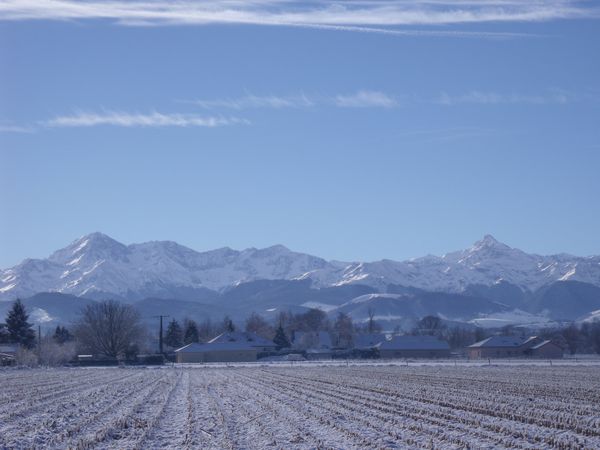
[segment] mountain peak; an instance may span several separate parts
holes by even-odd
[[[95,242],[118,242],[109,236],[101,232],[96,231],[85,235],[76,240],[75,242],[82,242],[86,241]]]
[[[506,249],[511,248],[508,246],[500,242],[490,234],[485,234],[482,239],[474,243],[474,244],[470,250],[475,251],[486,249]]]
[[[78,238],[66,247],[56,251],[49,257],[49,261],[65,264],[71,262],[73,265],[75,261],[79,261],[84,256],[90,259],[96,260],[109,255],[114,256],[123,253],[127,247],[109,236],[99,232],[93,232]]]
[[[497,243],[500,242],[496,239],[490,234],[486,234],[482,239],[483,242],[490,243]]]

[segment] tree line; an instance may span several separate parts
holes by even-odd
[[[63,326],[57,326],[54,331],[43,336],[37,335],[22,302],[17,299],[6,317],[5,324],[0,324],[0,343],[19,343],[21,359],[48,364],[66,362],[74,357],[78,352],[118,359],[134,358],[152,340],[147,328],[142,323],[139,313],[133,306],[110,300],[89,304],[82,311],[78,321],[69,329]],[[307,336],[316,336],[320,332],[328,332],[332,339],[332,346],[351,347],[356,335],[382,333],[381,325],[375,321],[375,310],[369,309],[367,322],[355,323],[348,314],[341,312],[331,320],[323,310],[311,309],[300,314],[282,310],[272,322],[254,312],[244,321],[242,329],[274,342],[279,349],[289,347],[295,332],[302,332]],[[511,335],[530,333],[554,341],[570,353],[600,353],[600,321],[531,331],[509,326],[500,330],[500,334]],[[191,343],[204,343],[224,332],[234,332],[238,327],[228,315],[220,321],[214,321],[208,318],[198,322],[188,317],[181,321],[174,319],[168,323],[163,342],[173,350]],[[461,349],[490,335],[487,331],[480,328],[449,326],[437,316],[426,316],[417,322],[410,334],[436,336],[447,341],[452,349]],[[308,346],[314,343],[304,342]]]

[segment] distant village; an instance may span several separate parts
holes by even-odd
[[[219,324],[205,318],[201,323],[189,318],[181,321],[161,317],[157,335],[142,324],[138,313],[132,306],[113,301],[98,302],[85,307],[78,322],[68,326],[57,326],[53,332],[43,335],[30,324],[24,305],[17,299],[0,328],[0,365],[87,365],[244,362],[371,359],[412,359],[457,358],[468,359],[523,358],[556,359],[568,354],[583,353],[600,353],[600,323],[535,331],[508,327],[490,333],[478,328],[449,327],[440,317],[428,316],[421,319],[411,332],[385,331],[370,313],[368,322],[355,324],[348,315],[341,313],[331,322],[321,310],[312,309],[302,313],[281,312],[273,324],[255,313],[246,319],[243,329],[226,316]]]

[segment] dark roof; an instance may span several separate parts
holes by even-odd
[[[251,345],[246,342],[227,342],[223,343],[192,343],[185,346],[174,351],[177,353],[199,353],[215,351],[236,351],[247,350],[258,351],[259,349],[255,346]]]
[[[546,345],[549,344],[555,345],[556,347],[560,347],[559,346],[550,340],[546,340],[541,342],[540,343],[533,346],[530,348],[536,350],[541,348]]]
[[[469,346],[469,348],[517,348],[526,345],[531,344],[538,338],[535,336],[526,337],[504,336],[492,336]]]
[[[384,334],[364,334],[362,335],[358,335],[354,336],[354,348],[361,349],[366,349],[375,347],[379,344],[387,340],[386,335]]]
[[[263,338],[254,333],[250,332],[245,332],[235,331],[233,332],[229,332],[223,333],[217,336],[208,342],[208,344],[227,343],[237,342],[242,343],[247,343],[251,346],[259,347],[263,347],[276,346],[273,342]]]
[[[391,340],[387,340],[379,344],[378,348],[382,350],[449,350],[450,348],[447,342],[434,336],[393,336]]]

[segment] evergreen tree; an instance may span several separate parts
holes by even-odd
[[[57,326],[54,333],[53,338],[55,342],[62,345],[66,342],[73,340],[73,337],[69,331],[66,327]]]
[[[173,320],[169,322],[164,340],[167,345],[173,348],[180,348],[183,344],[183,333],[182,329],[177,320],[173,319]]]
[[[197,325],[195,321],[191,320],[187,320],[185,325],[184,338],[184,344],[188,344],[192,343],[199,342],[199,334]]]
[[[275,337],[274,337],[273,341],[276,345],[277,350],[284,348],[288,348],[290,347],[290,343],[285,333],[281,324],[280,324],[276,331]]]
[[[9,312],[6,319],[6,325],[12,342],[17,343],[29,349],[33,348],[35,343],[35,333],[30,323],[28,323],[28,315],[22,303],[18,298],[13,305],[12,309]]]

